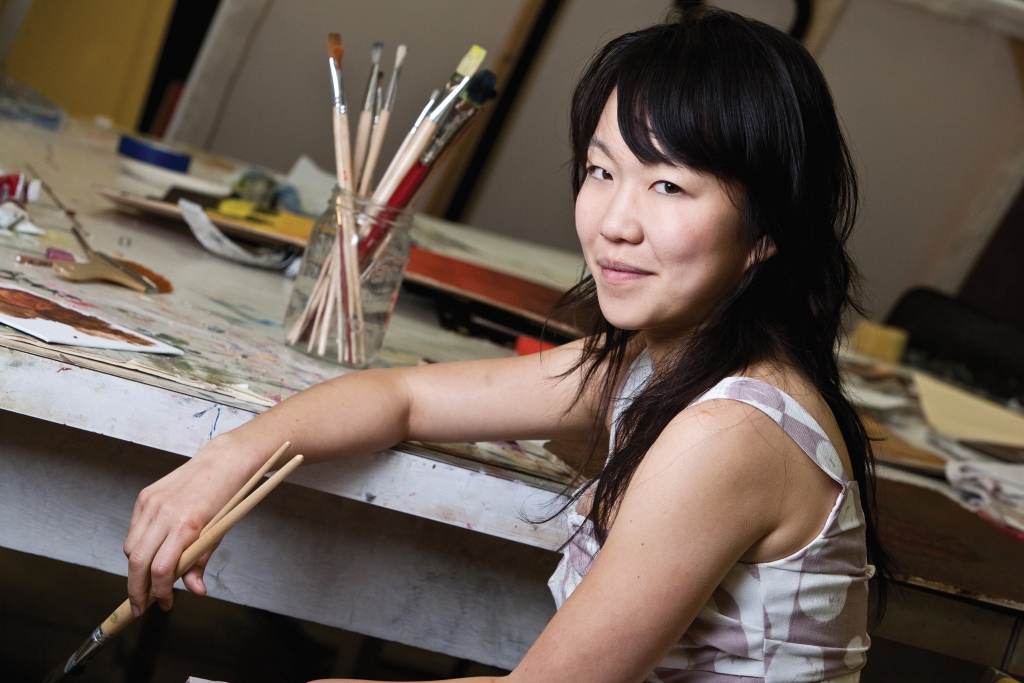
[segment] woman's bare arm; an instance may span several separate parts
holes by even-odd
[[[546,437],[573,437],[586,434],[593,422],[594,401],[587,397],[573,404],[580,381],[573,375],[561,378],[579,357],[580,342],[530,356],[350,373],[299,393],[229,433],[217,437],[180,468],[140,492],[123,549],[130,561],[128,587],[133,607],[144,609],[151,584],[160,605],[168,609],[172,601],[173,569],[182,551],[197,538],[202,527],[283,442],[292,441],[291,454],[302,453],[310,463],[379,450],[409,439],[446,442]],[[183,578],[188,589],[205,593],[201,578],[208,556]]]
[[[683,412],[663,432],[636,472],[619,507],[608,538],[583,581],[549,623],[515,670],[505,679],[506,683],[641,683],[686,630],[728,571],[753,545],[785,521],[779,505],[793,458],[808,458],[801,452],[794,452],[770,417],[732,401],[714,401]],[[493,683],[497,678],[478,678],[472,683]]]

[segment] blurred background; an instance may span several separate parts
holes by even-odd
[[[410,46],[392,126],[406,130],[435,83],[443,81],[468,44],[479,43],[491,51],[486,64],[498,73],[501,99],[448,164],[443,181],[428,189],[420,205],[426,213],[565,249],[577,250],[567,169],[567,104],[573,83],[596,48],[614,36],[662,20],[675,6],[665,0],[508,0],[489,2],[470,0],[74,0],[3,0],[0,4],[0,58],[6,71],[44,94],[75,117],[104,116],[120,127],[147,132],[285,172],[302,153],[328,169],[334,164],[324,79],[324,26],[342,30],[350,93],[360,90],[374,40]],[[817,58],[832,89],[860,174],[865,202],[852,245],[865,279],[865,299],[872,314],[882,319],[906,290],[917,285],[931,286],[998,316],[1024,324],[1024,237],[1019,227],[1001,225],[1024,180],[1024,99],[1022,93],[1024,3],[971,0],[719,0],[712,3],[797,32]],[[389,159],[400,139],[390,135],[381,156]]]

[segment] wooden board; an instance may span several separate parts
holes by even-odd
[[[876,491],[879,514],[879,530],[882,543],[891,552],[899,566],[898,572],[901,579],[912,584],[1024,612],[1024,584],[1021,580],[1021,569],[1024,565],[1024,544],[941,494],[921,487],[879,479]]]
[[[240,238],[270,245],[286,245],[304,248],[314,221],[307,217],[308,224],[288,230],[282,230],[273,226],[229,217],[214,211],[207,210],[207,214],[213,223],[231,237]],[[97,193],[116,204],[120,208],[134,210],[146,215],[156,216],[176,221],[183,222],[181,211],[176,204],[137,195],[106,187],[98,187]]]

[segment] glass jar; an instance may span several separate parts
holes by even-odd
[[[382,346],[385,333],[393,311],[409,256],[411,213],[375,203],[368,199],[335,188],[327,208],[314,223],[291,294],[284,321],[286,343],[304,352],[334,360],[351,367],[365,367],[375,358]],[[338,240],[339,234],[355,245],[347,258],[342,255]],[[357,278],[348,276],[349,270],[358,273]],[[345,263],[354,264],[358,261],[358,267],[346,267]]]

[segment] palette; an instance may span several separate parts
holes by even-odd
[[[23,288],[10,285],[0,285],[0,322],[49,343],[93,348],[173,355],[183,354],[179,349],[93,315],[83,313],[71,307]]]

